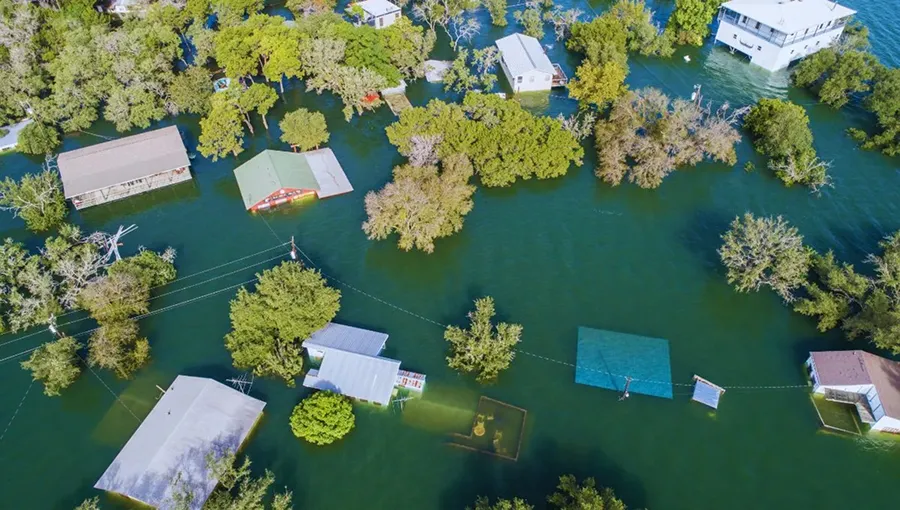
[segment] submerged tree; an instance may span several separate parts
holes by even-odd
[[[324,115],[318,112],[311,112],[303,107],[294,111],[287,113],[279,124],[280,129],[282,130],[281,141],[289,144],[295,151],[299,150],[303,152],[316,148],[328,141],[329,135]]]
[[[21,363],[22,368],[31,371],[33,380],[42,382],[44,389],[44,394],[48,396],[59,396],[62,390],[73,384],[81,372],[77,351],[82,347],[73,337],[63,337],[56,341],[45,343],[33,351],[29,359]]]
[[[624,503],[616,497],[611,488],[597,489],[594,478],[587,478],[581,485],[573,475],[562,475],[556,492],[548,497],[548,501],[551,505],[560,510],[626,510]]]
[[[140,336],[138,325],[134,320],[128,318],[103,322],[99,328],[91,334],[88,344],[88,364],[113,371],[118,378],[127,379],[148,362],[150,357],[150,348],[148,340]]]
[[[794,291],[804,284],[811,260],[810,250],[803,245],[803,238],[797,230],[780,217],[757,217],[747,212],[742,218],[735,218],[729,229],[722,237],[723,243],[718,252],[727,270],[727,280],[740,292],[758,291],[762,287],[767,286],[771,288],[786,302],[794,301]]]
[[[498,498],[495,503],[492,504],[489,498],[480,495],[476,500],[474,510],[534,510],[533,506],[529,504],[523,499],[519,498],[507,499]]]
[[[475,310],[469,313],[470,327],[465,329],[454,326],[447,326],[444,336],[450,345],[450,356],[447,357],[448,365],[453,369],[463,373],[475,373],[478,382],[485,383],[493,381],[498,377],[499,373],[507,368],[515,357],[514,347],[521,341],[522,325],[501,322],[495,325],[491,322],[495,314],[494,301],[490,296],[475,300]]]
[[[704,39],[709,35],[709,26],[712,22],[720,6],[725,0],[676,0],[676,5],[665,30],[672,33],[675,44],[688,44],[701,47]]]
[[[229,451],[219,456],[214,452],[210,452],[206,459],[207,469],[211,477],[218,481],[218,485],[201,507],[205,510],[291,510],[292,493],[286,489],[280,493],[276,493],[268,506],[264,503],[275,480],[273,473],[268,468],[260,478],[252,477],[250,457],[245,456],[243,463],[237,464],[234,451]],[[185,479],[182,472],[178,472],[171,482],[171,507],[175,510],[190,510],[195,508],[193,488]]]
[[[543,21],[541,10],[536,6],[527,8],[523,11],[514,11],[513,16],[517,23],[521,26],[524,33],[539,40],[542,39],[544,34]]]
[[[221,94],[216,94],[211,100],[211,108],[207,116],[200,121],[201,132],[199,138],[198,151],[205,157],[210,158],[214,161],[229,154],[236,156],[243,151],[243,139],[244,133],[241,124],[242,119],[241,114],[237,106],[230,102]]]
[[[50,154],[60,145],[59,133],[56,128],[45,124],[41,122],[32,122],[23,128],[18,135],[16,149],[24,153],[37,155]]]
[[[346,436],[353,428],[356,423],[351,401],[345,396],[328,391],[319,391],[303,399],[294,409],[290,418],[291,430],[295,436],[313,444],[321,446],[330,444]]]
[[[570,97],[577,99],[583,108],[589,105],[603,108],[626,92],[628,88],[624,83],[628,70],[617,61],[607,61],[599,66],[589,61],[585,61],[577,68],[575,77],[568,85]]]
[[[26,174],[18,183],[8,177],[0,183],[0,210],[7,210],[12,212],[14,216],[23,218],[28,229],[37,232],[45,231],[57,226],[64,220],[67,210],[60,180],[56,172],[45,166],[45,170],[38,174]]]
[[[492,24],[499,27],[503,27],[507,25],[506,17],[507,7],[507,0],[484,0],[483,3],[490,15]]]
[[[225,347],[231,352],[234,364],[239,369],[252,369],[256,376],[279,376],[290,386],[294,386],[294,378],[301,373],[303,363],[302,342],[333,319],[339,309],[340,291],[329,287],[318,271],[304,268],[297,262],[286,262],[260,274],[254,293],[242,287],[231,304],[230,314],[232,331],[225,336]]]

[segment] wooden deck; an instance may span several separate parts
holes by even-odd
[[[384,99],[393,113],[398,116],[399,116],[401,112],[409,108],[413,108],[405,94],[391,94],[384,96]]]

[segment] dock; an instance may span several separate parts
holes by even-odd
[[[399,116],[401,112],[409,108],[413,107],[406,95],[401,93],[402,94],[392,94],[383,96],[384,101],[386,102],[393,113],[397,116]]]

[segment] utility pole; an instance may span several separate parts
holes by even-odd
[[[294,236],[291,236],[290,244],[291,246],[290,257],[291,255],[292,260],[297,260],[297,248],[295,243]]]
[[[630,383],[633,379],[629,376],[626,376],[626,378],[624,390],[623,395],[617,400],[620,401],[620,402],[626,400],[630,395],[628,390]]]
[[[693,102],[698,106],[700,106],[702,99],[701,91],[702,85],[700,84],[694,84],[693,91],[691,95],[691,101]]]

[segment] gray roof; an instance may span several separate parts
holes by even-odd
[[[780,31],[789,34],[855,14],[855,11],[830,0],[733,0],[723,3],[724,7],[732,10]]]
[[[388,338],[387,334],[339,324],[330,323],[321,329],[313,333],[304,343],[304,347],[324,350],[329,348],[371,356],[377,356],[383,349]]]
[[[364,0],[350,5],[358,5],[366,13],[373,16],[381,16],[393,12],[400,11],[400,7],[386,0]]]
[[[305,157],[319,185],[317,193],[318,198],[325,198],[354,191],[347,177],[330,147],[302,153]]]
[[[171,483],[180,472],[181,479],[194,496],[191,509],[200,509],[219,481],[207,473],[207,454],[212,451],[220,455],[230,450],[236,452],[262,413],[265,403],[241,393],[211,379],[179,375],[144,420],[96,484],[95,488],[118,493],[161,509],[172,508]]]
[[[537,70],[551,75],[555,73],[552,64],[537,39],[523,34],[516,33],[497,40],[496,44],[501,53],[501,57],[510,73],[515,77],[530,71]]]
[[[333,391],[350,397],[386,405],[389,404],[400,365],[400,361],[379,357],[370,356],[336,349],[327,349],[320,367],[317,371],[311,370],[304,379],[303,385],[310,388]]]
[[[94,145],[60,154],[57,160],[66,198],[70,198],[87,193],[183,167],[189,166],[190,161],[176,125],[159,129]]]
[[[819,384],[830,386],[863,385],[872,384],[866,365],[863,351],[856,350],[848,351],[823,351],[810,353],[816,370]]]

